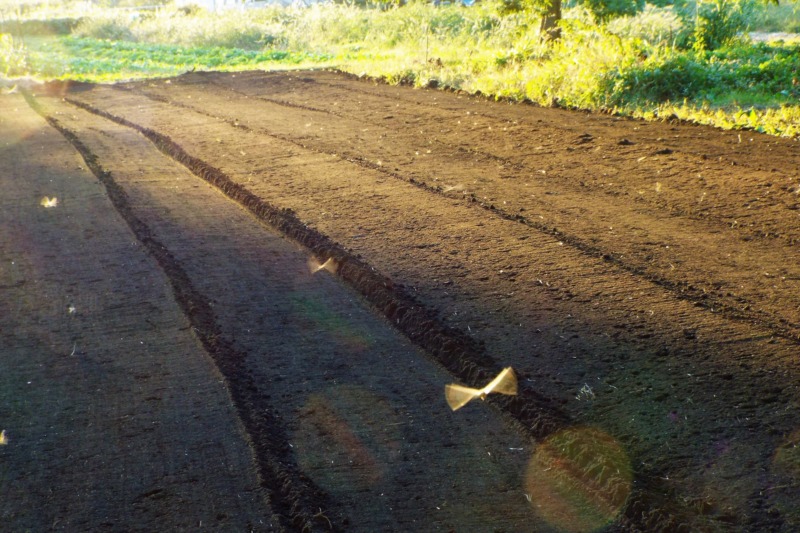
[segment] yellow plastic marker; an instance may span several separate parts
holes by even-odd
[[[335,274],[338,268],[337,262],[331,257],[326,260],[325,262],[320,264],[317,260],[313,258],[308,261],[308,265],[311,275],[321,270],[325,270],[333,274]]]
[[[454,411],[462,407],[473,399],[479,398],[483,401],[490,392],[499,393],[509,395],[517,395],[518,385],[516,375],[511,367],[507,367],[500,372],[487,386],[481,389],[475,389],[455,384],[449,384],[445,386],[445,396],[450,407]]]

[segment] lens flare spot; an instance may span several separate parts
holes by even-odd
[[[300,465],[321,486],[333,493],[367,489],[384,478],[400,451],[402,441],[396,414],[386,400],[362,388],[343,386],[312,395],[298,414],[298,426],[295,432],[293,445]]]
[[[525,492],[531,496],[531,504],[540,516],[559,529],[570,533],[589,532],[603,527],[613,521],[624,508],[632,487],[632,470],[627,455],[619,443],[609,435],[595,428],[570,428],[551,435],[538,446],[528,466],[525,481]]]
[[[307,327],[309,331],[318,331],[325,334],[338,345],[346,348],[354,353],[364,352],[372,345],[372,340],[364,335],[362,331],[356,328],[342,316],[339,310],[327,303],[322,299],[312,298],[305,294],[297,293],[291,300],[290,316],[300,327]]]
[[[800,429],[793,432],[777,449],[774,455],[773,462],[773,467],[781,473],[795,479],[796,481],[800,481]]]

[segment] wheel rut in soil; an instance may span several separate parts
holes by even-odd
[[[27,106],[21,94],[0,98],[0,258],[0,431],[0,513],[4,531],[193,530],[199,527],[240,530],[265,529],[275,520],[259,486],[252,453],[221,376],[193,333],[160,267],[135,237],[109,200],[105,190],[67,140]]]
[[[621,237],[588,232],[578,219],[557,219],[557,228],[516,215],[513,207],[490,208],[495,203],[515,204],[516,198],[502,192],[501,184],[513,191],[523,190],[502,174],[481,184],[497,198],[451,197],[460,176],[449,176],[444,187],[429,179],[468,153],[461,146],[435,164],[403,167],[407,143],[375,148],[381,160],[363,156],[352,133],[362,130],[352,122],[321,124],[335,131],[331,138],[307,132],[318,116],[280,116],[280,111],[191,88],[208,80],[200,75],[153,88],[154,83],[132,84],[136,91],[165,105],[145,104],[136,94],[115,96],[112,89],[70,96],[70,102],[137,129],[202,177],[213,180],[240,204],[251,203],[287,235],[312,235],[305,244],[322,256],[335,255],[345,264],[339,273],[352,284],[400,300],[421,314],[418,320],[400,318],[419,338],[418,324],[444,332],[433,343],[446,357],[447,336],[462,340],[475,359],[450,370],[472,384],[497,369],[497,360],[511,361],[536,388],[533,409],[562,404],[567,415],[556,407],[547,410],[556,430],[567,423],[595,421],[622,438],[636,462],[638,480],[646,494],[634,496],[627,510],[628,526],[670,527],[662,514],[642,515],[666,506],[677,523],[697,524],[749,520],[760,525],[773,524],[787,497],[769,479],[740,471],[725,457],[712,460],[711,475],[719,481],[737,471],[753,485],[737,487],[735,497],[724,497],[709,479],[707,451],[722,441],[749,443],[733,448],[758,472],[770,471],[771,452],[793,428],[791,417],[768,404],[791,407],[792,392],[797,390],[792,296],[776,299],[759,280],[746,286],[745,300],[764,308],[731,322],[736,313],[714,314],[702,297],[686,297],[673,288],[666,296],[647,284],[656,271],[658,288],[698,284],[700,266],[689,257],[697,251],[684,241],[670,241],[689,272],[688,278],[671,278],[649,265],[645,275],[636,266],[636,246],[653,235],[679,228],[683,237],[710,232],[713,252],[733,246],[738,240],[725,233],[715,245],[713,227],[724,227],[717,218],[704,228],[702,217],[686,221],[683,208],[667,209],[668,225],[642,228],[632,241],[619,240],[626,253],[608,253],[609,243]],[[567,213],[576,208],[571,189],[554,178],[558,195],[545,194],[554,184],[538,184],[545,203],[521,202],[526,211]],[[289,75],[252,74],[251,94],[287,85],[303,96]],[[591,386],[604,392],[585,404],[567,403],[566,391],[576,391],[587,377],[596,377]],[[784,287],[793,283],[792,249],[764,254],[787,274]],[[734,269],[753,264],[764,243],[747,244],[748,253],[730,260]],[[574,153],[600,135],[574,136],[578,130],[562,134]],[[648,219],[645,210],[628,209],[622,224],[634,228]],[[492,156],[465,165],[475,177],[501,160]],[[630,193],[621,187],[590,207],[603,219],[611,211],[599,204]],[[513,350],[526,345],[551,357],[528,362]],[[730,268],[709,263],[715,283],[729,275]],[[397,323],[397,310],[383,300],[374,304]],[[670,444],[691,447],[685,457],[668,452]],[[416,251],[410,261],[401,256],[403,239]],[[654,413],[629,408],[633,398],[654,409]],[[245,155],[245,150],[264,154],[268,167]],[[393,231],[387,220],[408,220],[406,228]],[[444,229],[437,232],[428,221],[439,213]],[[663,490],[674,498],[665,504],[652,499]],[[644,419],[639,430],[625,426],[626,419]],[[696,193],[688,189],[671,200],[677,204]],[[349,179],[346,164],[360,168],[358,179]],[[770,501],[766,502],[753,487],[769,487]],[[661,200],[633,200],[652,210]],[[333,177],[325,180],[291,160]],[[752,447],[747,435],[754,431],[762,442]],[[714,295],[709,300],[730,302],[736,296]],[[369,199],[382,210],[371,219]],[[216,75],[222,83],[236,83],[231,75]],[[577,371],[558,368],[571,358]],[[344,154],[349,161],[331,162],[332,154]],[[494,105],[487,114],[503,115],[505,109]],[[437,93],[419,92],[419,98],[438,98]],[[679,261],[667,254],[652,261]],[[642,438],[657,427],[658,438]],[[605,187],[595,183],[586,188],[594,192]],[[519,319],[525,334],[511,327]],[[483,203],[481,214],[469,205]],[[787,325],[780,339],[780,319]],[[751,400],[765,396],[767,405]],[[242,157],[230,157],[239,146]],[[575,235],[573,243],[560,236]],[[486,254],[472,249],[487,246]],[[484,329],[476,335],[470,325]],[[440,258],[449,250],[457,255]]]
[[[509,436],[501,436],[509,429],[502,429],[502,423],[489,413],[467,415],[467,418],[446,416],[446,420],[442,420],[432,423],[428,418],[440,418],[446,410],[434,415],[427,413],[432,394],[439,399],[441,392],[441,384],[447,380],[440,372],[434,372],[431,367],[418,361],[419,355],[413,352],[405,355],[389,351],[396,339],[386,338],[387,333],[375,333],[375,325],[368,328],[362,323],[356,325],[372,331],[376,339],[349,340],[339,338],[342,332],[333,332],[337,345],[357,346],[362,343],[379,345],[379,349],[372,348],[378,357],[386,356],[386,351],[403,372],[399,375],[390,366],[383,372],[373,369],[382,362],[377,361],[367,369],[368,375],[358,378],[365,383],[356,397],[350,388],[345,390],[345,407],[356,407],[362,410],[375,406],[361,404],[369,402],[383,403],[380,396],[369,396],[359,399],[366,386],[373,387],[372,381],[391,381],[383,375],[387,372],[400,382],[391,386],[391,390],[399,390],[404,392],[393,394],[404,399],[406,413],[417,420],[425,421],[424,427],[439,427],[443,433],[432,438],[421,438],[414,435],[410,445],[400,446],[395,435],[387,444],[392,459],[399,461],[397,455],[411,455],[411,459],[402,457],[403,464],[413,462],[414,456],[426,456],[433,452],[421,448],[432,448],[436,451],[438,467],[421,472],[416,467],[408,474],[402,474],[393,482],[408,487],[408,493],[389,500],[390,504],[398,507],[398,512],[406,508],[401,516],[395,516],[390,512],[376,515],[370,510],[378,507],[375,502],[366,509],[357,512],[360,506],[371,500],[362,496],[350,494],[346,497],[340,493],[342,489],[318,472],[333,466],[322,465],[306,450],[299,460],[296,456],[297,440],[317,431],[324,433],[331,432],[348,442],[359,438],[340,434],[336,428],[336,411],[343,407],[336,405],[339,400],[328,391],[310,405],[303,405],[301,400],[288,399],[289,392],[279,393],[276,381],[287,382],[288,390],[292,390],[292,375],[301,373],[286,369],[279,375],[272,374],[263,365],[288,366],[279,360],[299,357],[290,355],[295,350],[305,354],[305,358],[313,358],[316,350],[323,352],[330,339],[325,335],[313,342],[319,346],[308,346],[309,340],[292,343],[285,340],[287,353],[267,353],[271,361],[258,362],[262,359],[255,354],[259,345],[289,334],[283,330],[291,328],[282,320],[275,325],[275,338],[263,332],[252,334],[253,338],[248,340],[250,330],[231,330],[232,322],[257,323],[257,316],[247,317],[246,303],[237,300],[247,298],[243,289],[234,291],[232,286],[249,275],[248,291],[260,292],[254,285],[277,283],[276,279],[265,279],[248,270],[239,275],[233,262],[226,266],[232,271],[221,275],[230,286],[226,292],[232,292],[229,302],[223,302],[221,295],[209,296],[214,290],[211,282],[207,285],[199,280],[197,276],[213,277],[214,262],[210,260],[207,265],[194,264],[197,260],[192,249],[198,249],[197,243],[181,245],[181,238],[172,234],[167,225],[156,214],[162,211],[169,212],[182,202],[179,198],[173,200],[169,207],[159,196],[148,196],[138,190],[144,186],[136,184],[136,180],[128,175],[137,173],[129,168],[115,177],[118,168],[127,168],[123,161],[138,158],[148,175],[154,172],[141,162],[147,160],[141,147],[136,146],[136,140],[102,124],[105,119],[92,122],[85,117],[77,116],[61,103],[47,102],[45,114],[50,122],[70,140],[110,187],[109,194],[113,194],[118,208],[127,211],[129,223],[138,229],[137,235],[149,244],[175,286],[176,297],[185,309],[201,339],[208,343],[207,349],[211,352],[226,377],[242,419],[249,433],[261,465],[262,477],[274,474],[275,465],[263,463],[266,453],[273,454],[267,460],[274,461],[273,457],[279,453],[285,453],[278,458],[287,482],[277,487],[266,482],[265,487],[272,497],[271,504],[283,519],[284,526],[290,529],[311,529],[344,528],[354,520],[360,527],[369,528],[372,523],[375,530],[391,528],[393,524],[405,524],[409,528],[414,528],[414,522],[427,517],[427,527],[467,527],[487,527],[491,524],[513,521],[520,523],[536,522],[529,506],[519,494],[510,499],[506,493],[520,482],[512,483],[511,487],[496,487],[488,496],[478,492],[466,482],[462,488],[461,480],[452,479],[453,489],[456,493],[466,491],[460,499],[474,502],[477,496],[482,501],[473,509],[456,507],[438,517],[429,516],[431,511],[426,509],[422,513],[413,506],[424,505],[432,508],[437,497],[430,487],[437,487],[437,482],[448,481],[447,473],[454,470],[469,470],[469,465],[462,464],[473,452],[468,448],[488,449],[490,458],[497,455],[499,449],[501,459],[493,459],[489,469],[477,463],[471,466],[476,479],[470,480],[480,486],[498,482],[490,480],[500,472],[502,478],[522,476],[526,458],[519,455],[520,451],[527,448],[525,440],[514,432]],[[341,354],[334,351],[326,361],[320,360],[319,364],[325,371],[317,371],[315,365],[306,368],[305,373],[312,372],[318,375],[317,380],[328,380],[337,375],[345,381],[354,379],[351,374],[359,369],[342,369]],[[223,216],[224,231],[230,231],[230,226],[239,228],[232,238],[239,239],[239,233],[249,233],[247,220],[230,220]],[[542,421],[548,421],[548,412],[539,406],[533,414],[536,418],[539,432],[545,430]],[[317,470],[315,479],[322,478],[326,491],[320,491],[308,481],[309,470]],[[309,304],[320,305],[325,302],[295,298],[289,305],[305,309]],[[487,435],[474,437],[466,434],[471,424],[487,429]],[[399,310],[396,317],[402,322],[412,320],[416,311],[409,308],[406,312]],[[452,453],[449,449],[453,447],[453,440],[467,444],[467,452]],[[300,401],[300,405],[292,405],[275,409],[270,397],[281,397],[283,405]],[[73,122],[83,128],[77,135],[72,128],[66,127],[56,117],[60,117],[62,121]],[[336,446],[336,437],[333,442],[304,443],[306,447]],[[160,188],[154,184],[150,186],[152,195],[172,182],[164,177]],[[327,328],[335,327],[348,331],[347,324],[340,324],[331,317],[322,321],[334,321]],[[357,270],[352,264],[358,263],[354,258],[350,263],[345,259],[341,270]],[[268,408],[273,415],[269,419],[253,420]],[[285,426],[291,426],[291,441],[280,434]],[[424,399],[409,399],[407,390],[416,390],[415,395],[425,395]],[[282,421],[298,413],[303,422],[286,422]],[[115,168],[114,175],[98,162],[102,161]],[[202,171],[207,179],[211,176],[209,166],[202,166]],[[397,419],[398,415],[390,411],[385,413],[388,420]],[[154,176],[141,178],[144,183],[158,181]],[[332,404],[332,412],[319,403],[323,400]],[[325,492],[333,492],[336,496],[335,501],[327,497]],[[505,516],[498,521],[496,514],[500,508]],[[280,272],[279,279],[297,273]],[[370,477],[380,478],[380,471],[366,476]],[[458,349],[457,343],[453,343],[446,350]],[[347,309],[339,309],[339,313],[349,316]],[[386,420],[372,420],[370,424],[375,425]],[[401,418],[397,423],[388,425],[407,424]],[[259,238],[254,238],[247,242],[259,243]],[[273,242],[271,246],[258,245],[266,249],[277,245]],[[381,321],[379,328],[387,329],[385,323]],[[305,262],[294,259],[305,269]],[[229,255],[234,259],[241,250]],[[486,513],[486,516],[476,516],[475,512]],[[412,361],[404,363],[402,359],[410,357]],[[476,372],[475,368],[468,368],[465,372]],[[507,455],[511,449],[513,457],[502,458]],[[104,155],[99,157],[95,150],[100,150]],[[395,304],[408,303],[395,299]],[[454,457],[441,457],[442,452]],[[157,232],[163,234],[163,238],[156,237]],[[491,506],[491,512],[486,512],[486,506]],[[302,382],[314,381],[303,377]],[[298,224],[295,231],[303,231]],[[311,278],[306,271],[303,278]],[[413,500],[414,504],[409,504],[405,499]],[[366,358],[366,354],[361,353],[359,358]],[[420,384],[407,383],[409,379]],[[471,458],[482,462],[479,456]],[[356,457],[357,463],[365,458]],[[298,460],[302,465],[302,471],[297,464]],[[151,222],[141,222],[145,217]],[[229,307],[231,315],[225,316]],[[168,168],[159,171],[169,173]],[[201,306],[199,314],[194,310]],[[481,525],[487,519],[492,522]],[[362,276],[370,277],[369,271]],[[380,465],[371,465],[375,470]],[[333,314],[332,308],[326,314]],[[221,215],[217,212],[210,217]],[[363,319],[374,322],[373,318]],[[199,221],[191,221],[193,226]],[[525,406],[530,401],[519,404]],[[262,211],[267,208],[261,204]],[[385,281],[381,278],[379,286]],[[356,351],[362,352],[363,346]],[[191,235],[184,233],[184,238]],[[371,289],[374,284],[367,284]],[[87,148],[90,144],[95,148]],[[217,178],[224,179],[221,174]]]
[[[149,227],[137,217],[129,204],[126,192],[101,165],[97,158],[75,133],[66,128],[54,117],[46,113],[30,94],[25,94],[28,104],[74,146],[89,168],[105,187],[111,202],[139,240],[163,269],[172,286],[176,300],[188,318],[195,333],[225,379],[240,417],[250,436],[260,467],[260,481],[271,496],[269,502],[286,529],[321,530],[311,510],[329,507],[323,493],[290,466],[288,439],[273,409],[258,392],[252,376],[243,369],[243,359],[247,356],[239,351],[224,337],[217,323],[209,300],[195,288],[190,278],[173,255],[153,234]]]
[[[333,257],[339,265],[337,274],[358,291],[399,330],[460,380],[473,386],[479,386],[490,380],[501,367],[486,354],[484,349],[466,334],[439,321],[436,313],[399,288],[395,288],[388,278],[329,239],[300,222],[291,211],[277,209],[234,182],[222,172],[203,161],[188,154],[171,139],[123,118],[66,97],[68,103],[142,133],[162,152],[185,166],[197,176],[207,181],[257,217],[321,257]],[[686,510],[677,504],[677,495],[652,476],[637,476],[639,486],[619,522],[629,529],[646,528],[660,530],[686,527]],[[530,439],[542,440],[574,424],[553,400],[542,396],[523,384],[517,396],[489,400],[514,421],[517,428]],[[284,473],[278,501],[284,505],[271,504],[299,527],[312,527],[314,515],[302,510],[330,508],[330,504],[316,487],[296,489],[296,482]],[[203,317],[194,328],[211,322],[213,334],[199,333],[201,339],[213,339],[213,344],[206,346],[216,359],[234,351],[225,342],[216,325],[207,318],[210,308],[205,300]],[[46,118],[75,144],[77,149],[92,161],[91,166],[109,180],[110,174],[95,163],[95,156],[85,148],[73,133],[59,125],[55,118]],[[255,441],[259,441],[267,428],[278,422],[274,419],[262,426],[253,424],[248,415],[243,418]],[[221,366],[223,374],[235,383],[234,392],[244,380],[249,391],[256,391],[251,379],[241,380],[242,371],[232,372]],[[153,243],[162,255],[170,255],[165,247],[146,235],[149,231],[143,230],[142,237]],[[187,276],[181,273],[173,283],[183,287],[191,286]],[[178,262],[170,257],[166,271],[181,270]],[[315,497],[298,502],[298,491],[302,496],[312,492]],[[198,291],[191,290],[193,302],[204,298]],[[249,399],[245,404],[248,411],[255,402]],[[219,346],[224,346],[224,352],[215,353]],[[194,305],[184,304],[185,309],[193,309]],[[274,495],[277,488],[268,486]],[[289,443],[278,438],[276,443]],[[269,474],[271,468],[261,466]]]

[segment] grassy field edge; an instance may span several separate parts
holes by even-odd
[[[218,70],[222,71],[332,68],[358,76],[421,87],[445,88],[510,101],[610,113],[650,120],[678,119],[729,129],[741,129],[797,138],[800,134],[800,43],[752,43],[742,38],[710,51],[677,46],[678,40],[686,38],[686,24],[674,9],[648,6],[641,13],[600,24],[583,7],[566,10],[560,42],[545,44],[538,37],[538,15],[530,12],[502,13],[498,3],[465,6],[413,3],[391,9],[364,9],[352,5],[320,4],[302,8],[275,6],[254,10],[213,13],[202,10],[164,10],[133,15],[127,11],[106,10],[71,19],[54,15],[51,21],[17,22],[0,28],[27,28],[31,36],[0,34],[0,78],[31,77],[38,80],[70,79],[103,84],[152,77],[168,77],[191,71]],[[13,81],[0,82],[8,91]]]

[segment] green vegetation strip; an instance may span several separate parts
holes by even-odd
[[[638,13],[602,18],[585,7],[566,9],[561,24],[561,40],[543,43],[539,35],[540,14],[535,8],[516,7],[511,0],[490,0],[468,7],[457,4],[437,6],[419,1],[392,8],[367,8],[349,4],[317,4],[303,8],[273,6],[257,9],[210,12],[200,9],[161,8],[155,11],[99,10],[70,19],[62,12],[51,13],[58,30],[48,35],[46,23],[6,25],[9,29],[35,26],[38,30],[27,36],[0,35],[0,76],[10,78],[28,75],[38,78],[109,82],[135,78],[172,76],[191,70],[237,70],[335,67],[350,73],[397,83],[444,87],[516,101],[611,112],[653,120],[677,118],[728,128],[747,128],[773,135],[800,136],[800,42],[751,43],[743,34],[748,20],[766,20],[776,8],[741,0],[714,11],[701,1],[699,12],[691,3],[658,7],[648,5]]]
[[[171,76],[194,70],[236,70],[273,68],[277,66],[296,66],[304,63],[317,64],[325,62],[326,56],[277,50],[254,51],[219,47],[184,47],[172,45],[101,40],[92,38],[78,38],[69,36],[52,39],[35,39],[28,47],[27,63],[32,73],[46,79],[68,79],[96,82],[111,82],[134,78]]]

